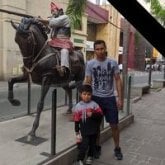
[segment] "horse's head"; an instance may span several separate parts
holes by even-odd
[[[42,24],[42,23],[37,20],[33,18],[22,18],[22,19],[18,26],[13,22],[11,21],[12,26],[16,29],[16,33],[15,38],[16,43],[18,44],[22,54],[24,58],[28,58],[32,57],[33,58],[38,52],[40,50],[47,39],[47,33],[46,35],[47,29],[47,27]]]

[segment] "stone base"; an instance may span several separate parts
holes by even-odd
[[[22,143],[24,143],[36,146],[48,140],[49,139],[47,139],[40,137],[36,137],[32,138],[29,142],[28,140],[28,136],[23,136],[25,137],[22,137],[18,139],[15,140]]]
[[[161,88],[165,87],[165,79],[157,79],[153,80],[153,88]]]
[[[131,91],[131,97],[138,97],[136,96],[143,97],[141,96],[150,92],[150,86],[147,84],[134,84],[136,85],[132,86]]]

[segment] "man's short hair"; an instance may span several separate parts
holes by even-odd
[[[80,94],[81,93],[84,92],[88,92],[92,94],[92,86],[89,84],[83,84],[79,89]]]
[[[93,47],[95,50],[95,46],[99,44],[103,44],[105,47],[106,49],[106,44],[104,40],[96,40],[94,43]]]

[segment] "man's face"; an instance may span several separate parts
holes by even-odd
[[[106,48],[104,44],[102,42],[101,44],[97,44],[95,45],[95,49],[94,49],[96,57],[100,59],[102,59],[106,57]]]
[[[51,13],[55,18],[58,14],[58,10],[51,10]]]

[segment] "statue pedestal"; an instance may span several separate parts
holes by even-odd
[[[22,143],[33,145],[36,146],[48,140],[48,139],[40,137],[34,137],[30,140],[28,140],[28,136],[23,136],[25,137],[22,137],[18,139],[15,140]]]

